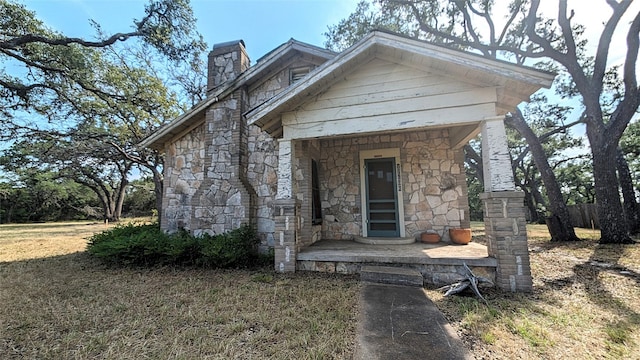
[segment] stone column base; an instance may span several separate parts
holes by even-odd
[[[274,251],[275,255],[274,264],[276,272],[295,272],[296,268],[296,258],[297,254],[296,241],[296,219],[299,205],[295,199],[283,199],[281,200],[275,200],[272,204],[275,221],[275,242]]]
[[[489,256],[497,258],[496,284],[499,288],[513,292],[520,291],[528,292],[532,291],[532,281],[527,238],[524,198],[524,193],[516,191],[482,192],[480,196],[484,204],[484,220],[487,239]]]

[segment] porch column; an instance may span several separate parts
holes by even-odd
[[[484,218],[485,230],[488,242],[488,254],[497,259],[496,285],[503,290],[512,291],[532,291],[532,283],[527,238],[524,199],[524,194],[515,188],[503,117],[485,120],[482,124],[482,150],[484,173],[485,192],[479,195],[484,204]]]
[[[293,180],[292,182],[293,175],[292,171],[293,153],[292,140],[278,139],[279,146],[278,161],[278,171],[277,192],[276,199],[280,200],[285,199],[293,199]]]
[[[481,125],[482,143],[483,172],[484,184],[484,188],[486,192],[499,191],[515,191],[515,184],[511,167],[511,163],[503,117],[484,120]]]
[[[297,251],[296,242],[296,221],[299,207],[293,195],[293,148],[291,140],[280,139],[279,142],[277,196],[272,204],[275,223],[275,235],[276,239],[274,247],[274,264],[276,272],[295,272],[296,268],[296,255]]]

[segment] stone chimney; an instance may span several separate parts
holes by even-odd
[[[243,39],[223,43],[215,44],[208,56],[208,68],[207,95],[216,88],[223,84],[234,80],[251,65],[245,47]]]

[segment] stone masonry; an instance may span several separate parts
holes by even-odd
[[[448,242],[448,228],[469,227],[467,191],[461,151],[450,149],[447,130],[428,131],[338,139],[321,140],[322,151],[320,159],[321,171],[324,175],[321,184],[322,207],[324,212],[323,239],[351,239],[362,234],[361,224],[362,220],[359,165],[359,151],[373,149],[400,148],[405,218],[404,219],[407,236],[416,236],[423,231],[431,229],[436,231]]]
[[[164,166],[164,189],[163,204],[165,208],[162,214],[162,230],[173,232],[180,228],[191,229],[192,198],[204,179],[205,175],[205,158],[204,139],[205,127],[203,123],[178,140],[167,145],[165,150],[166,158]]]
[[[520,192],[511,191],[489,192],[480,194],[484,204],[484,217],[485,229],[488,239],[488,250],[489,256],[496,257],[498,264],[496,271],[496,285],[503,289],[513,291],[532,291],[532,283],[529,254],[528,249],[524,200],[524,194]]]
[[[256,225],[263,252],[277,244],[276,217],[272,204],[277,191],[278,141],[257,126],[249,125],[243,120],[242,113],[270,98],[289,86],[289,72],[286,66],[248,89],[241,88],[213,104],[207,111],[203,123],[179,138],[167,143],[163,202],[166,207],[161,223],[164,230],[172,232],[182,227],[196,234],[204,233],[217,234],[235,228],[244,223]],[[209,55],[208,93],[233,82],[250,66],[244,45],[240,40],[216,45]],[[290,60],[290,66],[318,66],[317,60],[302,57]],[[312,232],[299,232],[297,240],[310,238],[316,241],[320,238],[320,226],[314,226]],[[303,161],[304,166],[298,170],[298,177],[311,172]],[[304,197],[303,193],[298,193],[297,197]],[[306,210],[309,205],[302,204]]]

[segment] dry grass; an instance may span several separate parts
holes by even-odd
[[[47,257],[68,254],[83,251],[86,246],[86,238],[97,232],[107,228],[104,224],[87,222],[66,222],[64,223],[42,223],[23,225],[0,225],[0,261],[16,261],[30,259],[36,257]]]
[[[36,358],[40,359],[85,358],[266,359],[339,359],[352,357],[357,314],[358,282],[352,277],[313,274],[275,275],[268,269],[224,271],[194,269],[180,270],[168,268],[150,270],[108,268],[95,261],[82,251],[86,245],[86,237],[105,228],[102,224],[66,224],[0,225],[0,358]]]
[[[551,243],[545,225],[528,226],[534,289],[532,294],[507,294],[495,291],[486,292],[490,306],[481,305],[473,298],[459,297],[443,298],[442,293],[429,289],[428,294],[446,314],[478,359],[640,359],[640,245],[598,245],[596,240],[600,234],[595,230],[576,229],[584,241],[573,243]],[[476,224],[473,231],[477,241],[482,241],[483,229]]]
[[[358,286],[356,278],[315,274],[275,275],[268,269],[228,271],[159,269],[151,270],[106,268],[83,253],[87,236],[104,229],[103,224],[71,224],[0,225],[0,358],[124,358],[301,359],[350,358],[353,353],[357,313]],[[491,290],[485,292],[490,304],[487,308],[472,297],[444,297],[436,290],[427,290],[428,294],[445,313],[477,359],[640,359],[640,246],[597,245],[598,231],[578,230],[580,236],[588,240],[574,243],[550,243],[545,226],[528,226],[535,291],[530,294],[512,294]],[[475,241],[483,242],[483,226],[474,223]]]

